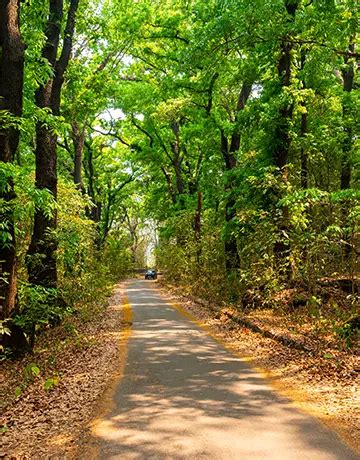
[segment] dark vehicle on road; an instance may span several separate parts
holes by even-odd
[[[155,269],[150,269],[145,272],[145,280],[150,280],[150,279],[154,280],[157,279],[157,273]]]

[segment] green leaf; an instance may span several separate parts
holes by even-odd
[[[15,391],[15,395],[17,399],[22,393],[22,391],[21,387],[16,387]]]
[[[44,383],[44,388],[47,392],[48,391],[54,388],[59,383],[59,379],[58,377],[54,377],[52,378],[48,378]]]
[[[30,363],[30,364],[26,366],[25,371],[25,372],[27,375],[31,375],[35,377],[39,376],[40,372],[40,368],[34,363]]]

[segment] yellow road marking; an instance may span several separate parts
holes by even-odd
[[[133,312],[126,293],[121,298],[124,326],[121,335],[118,356],[119,356],[119,364],[116,368],[115,373],[101,398],[98,409],[96,409],[97,417],[89,423],[87,432],[80,448],[80,454],[85,448],[86,458],[88,460],[98,459],[100,447],[97,434],[100,429],[106,415],[110,413],[116,406],[114,397],[116,389],[124,376],[124,371],[127,360],[128,350],[128,342],[132,332]]]
[[[151,288],[158,293],[166,300],[167,304],[171,306],[183,316],[203,330],[215,341],[232,354],[250,365],[252,369],[260,374],[278,394],[284,396],[289,400],[289,404],[306,413],[315,417],[321,422],[331,428],[336,430],[338,434],[346,443],[356,449],[351,439],[346,436],[346,434],[336,429],[337,426],[332,425],[330,418],[315,408],[310,406],[303,393],[297,390],[291,389],[286,382],[281,382],[279,377],[274,375],[271,371],[259,367],[254,364],[255,358],[248,356],[244,356],[232,345],[221,338],[204,322],[199,320],[191,313],[178,303],[170,300],[160,289]],[[123,317],[125,324],[121,340],[120,349],[120,370],[116,373],[112,382],[106,391],[101,404],[100,414],[96,419],[92,421],[89,427],[92,435],[92,442],[87,444],[86,456],[88,460],[99,459],[99,444],[96,440],[98,431],[101,431],[101,423],[104,423],[104,416],[113,410],[115,406],[114,394],[117,387],[124,376],[124,370],[127,359],[127,344],[132,332],[132,326],[133,314],[131,305],[128,300],[128,296],[123,295]]]
[[[202,329],[215,341],[235,356],[248,363],[252,369],[261,375],[269,384],[275,392],[288,399],[289,405],[317,419],[320,423],[336,432],[339,437],[349,446],[357,452],[360,452],[358,445],[354,444],[354,440],[338,427],[332,420],[329,415],[324,414],[321,410],[313,406],[311,402],[307,399],[305,394],[299,390],[289,387],[289,384],[281,381],[281,377],[275,376],[270,370],[254,365],[256,358],[249,356],[244,356],[232,345],[221,338],[204,322],[199,320],[191,313],[178,303],[171,300],[164,294],[160,287],[160,294],[166,301],[170,305],[182,315]]]

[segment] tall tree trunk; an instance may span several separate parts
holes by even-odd
[[[86,122],[80,130],[79,124],[75,121],[71,122],[72,134],[72,139],[74,147],[74,182],[77,188],[83,192],[85,192],[82,179],[82,166],[85,136]]]
[[[342,148],[341,172],[340,181],[340,189],[343,190],[349,189],[351,185],[351,163],[350,159],[352,150],[353,140],[353,135],[351,122],[349,119],[349,115],[351,111],[350,94],[353,88],[354,78],[354,64],[347,55],[344,60],[344,66],[342,70],[344,96],[343,107],[344,138]],[[349,259],[351,255],[352,249],[349,235],[345,235],[344,239],[345,243],[344,252],[346,259]],[[348,206],[345,204],[342,210],[344,224],[346,227],[349,211]],[[355,45],[351,39],[349,46],[349,51],[354,54],[355,51]]]
[[[308,189],[308,156],[306,147],[304,145],[304,141],[308,132],[308,115],[306,106],[305,101],[301,101],[301,105],[303,108],[303,112],[301,116],[300,137],[302,141],[300,156],[301,166],[301,189]],[[301,51],[301,70],[303,70],[305,65],[306,59],[306,53],[303,48]],[[302,89],[304,90],[306,87],[306,83],[304,79],[302,79]]]
[[[197,263],[201,262],[200,261],[201,251],[201,232],[202,228],[201,224],[202,204],[202,192],[198,190],[197,197],[197,206],[196,211],[194,217],[194,233],[196,248],[196,253]]]
[[[33,233],[27,255],[28,274],[30,283],[51,287],[57,287],[57,276],[55,252],[57,248],[56,239],[54,234],[57,224],[56,211],[51,218],[41,210],[37,209],[35,212]],[[56,136],[44,123],[38,122],[36,128],[36,147],[35,151],[36,173],[36,188],[41,189],[48,189],[56,200],[57,197],[57,168],[56,145]],[[47,26],[45,33],[46,39],[42,54],[52,68],[55,68],[57,53],[60,37],[61,24],[63,15],[63,0],[50,0],[50,8]],[[51,78],[37,90],[35,99],[37,107],[52,109],[52,91],[54,79]]]
[[[85,141],[84,144],[86,147],[86,151],[85,166],[84,170],[87,178],[88,185],[87,192],[90,197],[92,201],[93,206],[87,208],[87,216],[96,223],[99,223],[101,219],[102,209],[101,202],[97,200],[95,189],[95,174],[93,160],[93,149],[90,143]]]
[[[131,261],[135,268],[135,265],[137,261],[137,253],[139,242],[138,234],[137,230],[139,223],[139,222],[136,218],[134,219],[131,218],[126,208],[124,207],[123,206],[124,215],[124,219],[125,219],[127,224],[127,228],[129,232],[131,241],[131,248],[130,246],[131,254]]]
[[[177,195],[174,189],[171,176],[167,170],[164,166],[161,166],[161,170],[165,178],[167,185],[169,194],[171,198],[172,203],[175,204],[177,203]]]
[[[38,208],[35,212],[33,233],[27,255],[27,259],[29,282],[47,287],[57,287],[57,273],[55,253],[57,249],[56,237],[54,233],[57,227],[57,214],[55,210],[51,217]],[[51,192],[55,200],[57,199],[57,169],[56,146],[56,136],[50,132],[47,127],[38,124],[36,130],[36,187],[39,189],[46,189]]]
[[[185,186],[182,174],[182,161],[180,147],[180,127],[178,122],[174,122],[171,126],[171,128],[175,136],[175,141],[171,144],[171,148],[173,156],[172,160],[172,164],[174,168],[176,183],[177,193],[180,195],[184,194],[185,190]]]
[[[275,146],[273,154],[273,161],[278,170],[280,177],[280,181],[283,185],[288,182],[288,174],[287,167],[291,140],[290,137],[290,123],[293,111],[293,102],[285,100],[280,106],[276,123],[274,139]],[[289,280],[292,274],[289,258],[290,254],[290,246],[287,235],[289,227],[289,210],[287,206],[282,206],[281,211],[281,215],[278,226],[279,233],[278,240],[275,244],[274,249],[274,253],[279,266]],[[280,45],[280,57],[277,68],[279,81],[281,90],[291,85],[291,69],[292,59],[291,55],[293,46],[291,42],[289,42],[288,37],[284,37]],[[288,15],[288,22],[293,24],[298,6],[298,1],[289,0],[285,0],[284,4]],[[276,193],[278,200],[281,196],[281,191]]]
[[[307,189],[308,187],[308,156],[306,150],[306,149],[302,144],[301,149],[301,188],[303,189]],[[306,113],[302,113],[301,118],[300,138],[304,139],[308,131],[308,116],[307,111]],[[304,103],[301,104],[305,107]]]
[[[61,54],[57,61],[57,57],[63,14],[63,0],[50,0],[49,17],[45,34],[46,40],[42,54],[54,71],[54,77],[50,79],[36,91],[36,103],[39,108],[48,108],[54,116],[58,116],[60,112],[60,95],[65,73],[70,57],[75,24],[75,16],[79,0],[71,0],[68,11]],[[57,274],[56,257],[57,243],[55,233],[57,226],[57,212],[51,218],[41,210],[37,209],[35,213],[33,233],[28,251],[27,264],[30,283],[41,285],[47,287],[57,287]],[[45,125],[38,123],[36,129],[36,148],[35,152],[36,162],[36,187],[40,189],[48,189],[56,201],[57,197],[57,135]]]
[[[98,248],[99,250],[103,247],[110,230],[113,222],[112,213],[112,207],[115,201],[115,195],[112,190],[110,184],[108,184],[107,196],[107,200],[104,207],[103,212],[102,227],[102,231],[100,236],[100,240]]]
[[[224,244],[225,258],[225,264],[226,272],[230,273],[234,270],[240,268],[240,260],[237,245],[237,241],[236,237],[229,228],[233,220],[236,216],[236,203],[233,190],[232,192],[232,181],[228,177],[228,181],[225,185],[225,191],[227,194],[225,205],[225,219],[227,227]],[[236,166],[236,158],[229,150],[228,140],[223,131],[221,131],[221,149],[225,164],[225,170],[230,173]]]
[[[231,136],[230,147],[228,140],[223,131],[221,131],[221,150],[225,165],[225,170],[231,175],[237,167],[236,151],[237,153],[240,147],[241,135],[238,127],[236,126]],[[225,237],[225,261],[226,271],[229,273],[234,270],[240,268],[240,259],[237,246],[237,240],[235,235],[230,230]],[[225,218],[227,226],[231,226],[231,222],[236,218],[236,199],[233,190],[235,186],[233,177],[229,176],[227,184],[225,186],[225,192],[228,194],[225,205]],[[237,103],[236,112],[235,123],[237,123],[240,112],[245,108],[248,99],[251,93],[252,83],[244,82],[240,91]]]
[[[21,39],[19,22],[20,10],[20,0],[0,0],[0,111],[7,111],[11,116],[18,117],[22,116],[22,105],[24,58],[24,45]],[[5,209],[0,209],[0,221],[6,224],[7,241],[0,239],[0,320],[9,317],[15,308],[16,286],[16,249],[14,219],[11,202],[15,198],[13,179],[8,179],[5,184],[0,184],[0,199],[6,203]],[[0,161],[6,163],[13,163],[18,146],[20,133],[15,124],[0,127]]]
[[[353,90],[354,74],[354,65],[352,61],[349,61],[348,55],[344,60],[345,65],[342,71],[343,81],[343,87],[345,94],[343,105],[343,114],[345,137],[344,135],[341,171],[341,181],[340,188],[343,190],[350,188],[351,176],[350,156],[352,148],[352,128],[351,124],[347,119],[351,110],[349,102],[349,93]],[[349,51],[354,53],[355,49],[355,45],[351,42],[349,46]]]

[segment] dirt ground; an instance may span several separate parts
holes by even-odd
[[[290,397],[299,408],[314,415],[333,430],[354,449],[360,453],[360,360],[358,343],[351,349],[342,349],[331,340],[325,341],[322,335],[317,341],[316,336],[305,323],[301,326],[294,324],[294,318],[269,309],[250,311],[244,318],[264,330],[269,331],[276,336],[288,337],[305,345],[307,351],[298,350],[255,332],[234,322],[229,316],[238,314],[234,309],[214,306],[182,294],[182,288],[167,284],[161,280],[160,284],[163,296],[182,307],[194,317],[225,345],[248,360],[255,367],[263,372],[271,380],[274,387],[284,395]]]
[[[15,362],[3,361],[1,371],[2,379],[1,386],[4,391],[4,413],[2,417],[2,443],[0,458],[12,459],[57,458],[74,458],[77,446],[81,443],[85,428],[98,410],[99,401],[107,388],[121,370],[125,359],[123,340],[127,325],[124,318],[122,295],[122,285],[118,284],[107,305],[94,307],[76,317],[71,317],[60,327],[46,331],[39,339],[33,354]]]

